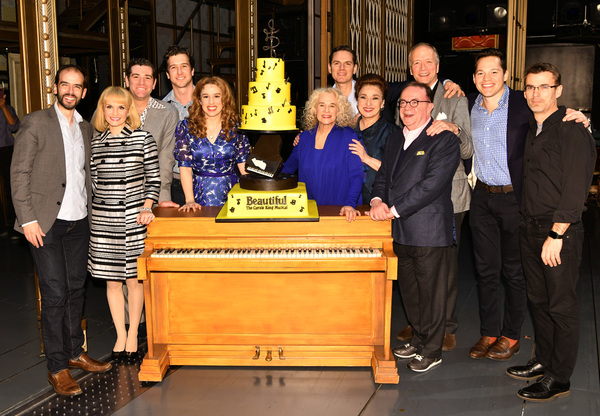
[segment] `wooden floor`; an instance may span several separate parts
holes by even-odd
[[[467,357],[468,350],[479,337],[479,322],[476,289],[468,228],[464,230],[460,258],[460,282],[458,304],[459,328],[457,334],[457,349],[444,353],[442,365],[424,374],[413,373],[399,361],[400,384],[396,385],[380,385],[373,382],[371,368],[305,368],[301,369],[192,367],[173,368],[161,383],[140,383],[137,379],[138,363],[117,365],[108,373],[99,376],[74,372],[84,391],[83,395],[70,399],[59,398],[47,384],[45,360],[39,357],[39,343],[31,259],[25,242],[0,236],[0,415],[226,415],[373,415],[596,415],[600,414],[599,326],[600,310],[600,209],[593,205],[585,215],[586,237],[578,291],[580,303],[581,327],[579,357],[571,383],[571,396],[548,403],[524,403],[515,393],[527,383],[509,378],[504,373],[506,366],[526,363],[533,351],[533,329],[529,315],[523,327],[520,352],[508,363],[487,360],[475,361]],[[115,337],[107,304],[104,284],[89,280],[85,313],[88,320],[89,355],[97,358],[109,356]],[[394,293],[393,334],[405,326],[406,321],[397,293]]]

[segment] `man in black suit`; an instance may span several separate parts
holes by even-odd
[[[533,113],[525,147],[523,170],[523,191],[521,209],[520,239],[522,262],[527,284],[527,291],[535,328],[535,356],[527,365],[510,367],[506,371],[508,375],[517,379],[530,380],[543,376],[517,393],[520,398],[535,401],[547,401],[570,394],[570,378],[576,362],[579,336],[579,316],[576,290],[581,259],[584,231],[581,219],[593,174],[596,157],[596,145],[591,135],[581,124],[560,122],[566,113],[565,107],[559,107],[557,100],[562,95],[561,75],[554,65],[547,63],[537,63],[528,68],[525,73],[525,97]]]
[[[444,333],[449,250],[454,241],[453,224],[453,207],[451,199],[452,178],[460,160],[459,140],[452,132],[444,131],[432,136],[426,134],[427,128],[432,124],[433,94],[430,88],[425,84],[414,82],[406,86],[400,97],[400,117],[405,127],[388,138],[384,159],[375,180],[369,215],[375,221],[393,219],[392,234],[394,241],[394,251],[398,258],[398,280],[408,319],[413,326],[413,336],[410,342],[394,349],[394,355],[400,358],[413,358],[407,365],[412,371],[425,372],[440,364]]]

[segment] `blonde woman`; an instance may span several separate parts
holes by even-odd
[[[318,205],[341,205],[340,215],[346,216],[348,221],[352,221],[359,214],[355,207],[362,202],[361,193],[363,182],[362,160],[348,148],[358,138],[352,127],[355,123],[351,105],[343,94],[336,88],[315,89],[306,104],[303,117],[304,130],[300,135],[300,140],[282,169],[284,173],[298,173],[298,180],[306,184],[308,196],[316,201]]]
[[[157,146],[150,133],[138,129],[140,122],[131,94],[123,88],[112,86],[103,91],[91,124],[102,134],[94,136],[91,146],[91,170],[93,193],[91,230],[88,268],[92,277],[107,280],[107,298],[118,338],[113,348],[113,358],[126,357],[133,358],[137,357],[138,341],[138,330],[143,304],[143,285],[137,281],[136,259],[143,252],[147,226],[154,218],[151,207],[158,200],[160,185]],[[123,282],[127,285],[128,295],[129,331],[126,330],[125,321],[124,297],[122,289]]]

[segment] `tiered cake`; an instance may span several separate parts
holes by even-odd
[[[241,114],[242,124],[241,129],[271,131],[296,130],[296,107],[291,104],[290,84],[285,78],[285,68],[284,61],[279,58],[257,58],[256,81],[249,83],[249,98],[248,105],[243,105]]]
[[[242,105],[242,130],[256,130],[261,135],[248,158],[245,166],[248,173],[240,178],[240,183],[233,186],[227,197],[227,201],[217,217],[216,221],[318,221],[318,212],[315,200],[308,200],[305,184],[297,182],[297,176],[279,173],[283,162],[280,155],[281,137],[275,132],[296,130],[296,108],[290,102],[290,83],[284,79],[284,61],[279,58],[258,58],[257,63],[256,81],[249,84],[249,105]]]

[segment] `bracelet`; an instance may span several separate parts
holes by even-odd
[[[152,213],[152,209],[151,208],[143,207],[140,211],[140,213],[144,211],[148,211],[148,212]]]

